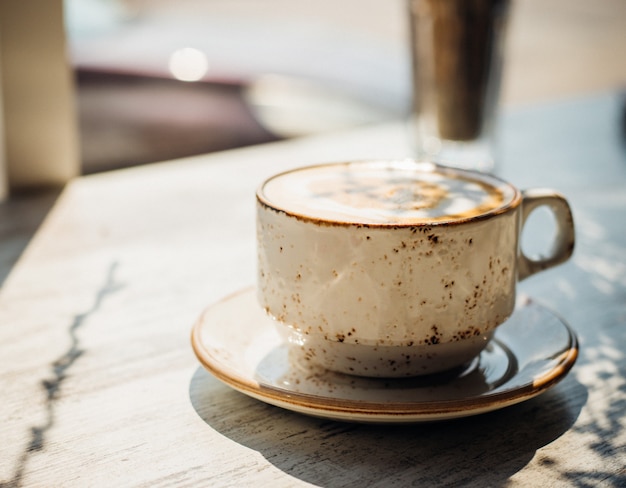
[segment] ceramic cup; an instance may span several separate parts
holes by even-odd
[[[398,377],[431,374],[459,367],[475,358],[488,343],[497,327],[513,313],[517,281],[569,259],[574,247],[574,226],[568,202],[552,190],[520,190],[494,176],[404,159],[400,161],[369,161],[319,165],[296,169],[269,178],[257,190],[258,298],[300,361],[348,374],[379,377]],[[549,257],[532,259],[520,250],[520,236],[528,215],[539,206],[545,206],[554,214],[557,232]]]

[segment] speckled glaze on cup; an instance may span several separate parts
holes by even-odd
[[[297,169],[268,178],[257,191],[258,282],[257,292],[259,303],[273,319],[299,362],[320,365],[328,369],[361,376],[395,377],[431,374],[462,366],[480,353],[497,327],[511,315],[516,299],[516,281],[569,259],[575,242],[572,215],[565,198],[550,190],[520,191],[508,183],[488,175],[407,160],[397,161],[370,161],[329,164]],[[550,257],[532,260],[520,252],[519,239],[525,220],[536,207],[545,205],[554,213],[558,231]]]

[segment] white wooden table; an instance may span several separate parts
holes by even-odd
[[[190,348],[189,331],[202,309],[225,295],[255,282],[254,189],[263,178],[285,168],[312,162],[407,155],[404,127],[398,124],[244,149],[77,179],[67,187],[23,255],[3,283],[0,300],[0,486],[275,486],[503,486],[626,486],[626,156],[620,135],[623,105],[618,95],[601,96],[510,111],[503,121],[503,157],[499,172],[520,187],[549,186],[564,192],[572,204],[578,229],[576,254],[569,263],[523,283],[521,289],[558,313],[578,332],[581,345],[580,358],[568,376],[552,390],[528,402],[492,413],[448,422],[393,427],[339,423],[307,417],[255,401],[221,384],[200,367]]]

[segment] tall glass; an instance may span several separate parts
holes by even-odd
[[[495,133],[495,119],[498,102],[503,56],[503,47],[510,0],[408,0],[410,23],[413,78],[413,100],[410,127],[412,142],[417,156],[458,167],[489,172],[494,171]]]

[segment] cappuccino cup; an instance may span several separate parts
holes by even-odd
[[[521,190],[491,175],[410,160],[384,160],[324,164],[295,169],[268,178],[257,190],[258,301],[272,319],[298,362],[348,374],[373,377],[402,377],[437,373],[460,367],[477,357],[493,336],[495,329],[514,312],[517,281],[567,260],[574,250],[574,226],[570,208],[565,198],[552,190]],[[529,214],[538,207],[547,207],[555,217],[557,232],[549,256],[538,258],[527,257],[520,248],[520,237]]]

